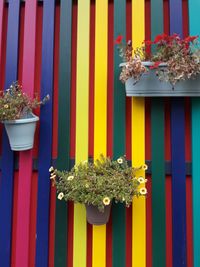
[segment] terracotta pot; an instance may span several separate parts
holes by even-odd
[[[110,216],[111,204],[110,204],[106,206],[105,205],[104,212],[100,212],[97,206],[91,205],[85,205],[86,207],[86,211],[87,219],[88,223],[95,225],[102,225],[107,223],[109,219]]]

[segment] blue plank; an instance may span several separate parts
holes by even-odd
[[[1,266],[6,267],[10,267],[11,247],[12,219],[13,190],[14,158],[14,153],[11,151],[6,132],[3,129],[2,159],[2,172],[0,190],[0,214],[2,215],[0,221],[0,258]],[[13,81],[17,80],[18,60],[18,44],[19,22],[20,0],[14,0],[9,2],[8,19],[7,33],[6,64],[6,72],[5,87],[8,88]]]
[[[41,92],[41,99],[48,94],[50,95],[50,101],[47,102],[45,106],[41,108],[40,119],[40,136],[39,151],[38,174],[38,195],[37,204],[38,202],[37,211],[37,230],[36,253],[36,267],[43,267],[48,266],[48,252],[49,230],[49,204],[50,184],[49,173],[48,169],[51,164],[52,140],[52,119],[53,111],[52,113],[53,105],[53,67],[54,45],[54,27],[55,5],[55,0],[46,0],[43,4],[43,24],[42,47],[42,69]]]
[[[185,158],[185,121],[184,102],[184,98],[174,98],[171,103],[171,139],[172,161],[172,213],[173,241],[173,267],[186,267],[187,263],[186,242],[186,181]],[[170,34],[177,33],[182,37],[182,0],[170,0]]]

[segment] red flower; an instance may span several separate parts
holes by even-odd
[[[168,37],[167,35],[163,33],[164,34],[160,34],[155,37],[154,42],[155,44],[165,40],[169,38]]]
[[[150,69],[155,69],[159,67],[157,66],[159,66],[161,62],[160,61],[156,61],[155,63],[154,61],[154,65],[150,66]]]
[[[154,43],[150,40],[145,40],[144,43],[145,45],[149,46],[153,44]]]
[[[121,44],[123,37],[124,36],[120,35],[116,38],[115,43],[116,44]]]
[[[183,40],[187,43],[192,42],[198,38],[198,36],[189,36],[187,37]]]

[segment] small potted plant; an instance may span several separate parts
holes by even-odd
[[[123,59],[124,63],[120,64],[121,70],[120,78],[121,82],[125,83],[126,91],[127,96],[200,96],[200,79],[199,75],[200,71],[200,48],[198,40],[198,36],[189,36],[183,39],[179,35],[175,34],[171,35],[161,34],[162,35],[157,35],[153,41],[148,40],[143,42],[142,46],[134,50],[131,41],[129,41],[125,44],[122,43],[123,36],[118,36],[115,42],[118,46],[119,54]]]
[[[17,151],[27,150],[33,147],[34,140],[34,136],[36,125],[36,123],[39,119],[39,117],[33,114],[32,110],[38,107],[43,104],[49,99],[48,95],[41,101],[37,100],[37,98],[32,98],[22,91],[22,87],[17,83],[19,82],[14,82],[6,91],[1,92],[0,101],[0,122],[4,123],[5,127],[9,140],[10,145],[12,150]]]
[[[87,219],[90,224],[100,225],[108,223],[112,201],[124,203],[128,208],[132,202],[134,196],[140,197],[138,196],[146,195],[147,191],[144,185],[147,180],[138,174],[147,169],[147,165],[143,165],[138,168],[129,167],[125,157],[121,157],[116,160],[112,160],[101,155],[94,163],[86,162],[81,162],[73,167],[70,171],[61,171],[57,170],[52,167],[48,170],[52,173],[50,178],[56,186],[58,194],[58,199],[68,201],[85,204],[86,208]]]

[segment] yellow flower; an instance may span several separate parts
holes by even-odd
[[[50,172],[54,171],[54,169],[52,165],[49,169],[49,173]]]
[[[69,181],[73,180],[74,178],[74,176],[70,176],[66,179]]]
[[[65,195],[61,192],[60,194],[59,192],[58,199],[61,200],[62,200],[64,196]]]
[[[10,107],[6,104],[4,106],[4,108],[8,109],[6,108]]]
[[[140,191],[141,196],[142,195],[146,195],[147,193],[147,189],[145,188],[141,188]]]
[[[89,188],[89,184],[85,184],[85,187],[88,188]]]
[[[143,177],[139,177],[138,180],[138,181],[140,184],[145,183],[145,179]]]
[[[122,201],[125,201],[125,198],[123,196]]]
[[[143,170],[147,170],[148,168],[149,167],[145,164],[143,164],[142,167]]]
[[[103,200],[104,205],[106,206],[110,204],[110,199],[107,197],[106,196]]]
[[[117,161],[120,165],[121,164],[123,163],[123,159],[122,158],[118,158]]]

